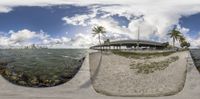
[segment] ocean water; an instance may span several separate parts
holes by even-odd
[[[200,49],[191,49],[190,52],[194,62],[197,68],[200,70]]]
[[[1,49],[0,52],[0,65],[5,67],[10,70],[11,74],[9,73],[5,74],[6,78],[12,82],[17,83],[18,85],[18,81],[13,81],[13,77],[13,76],[17,75],[17,77],[21,74],[26,75],[26,80],[31,80],[32,82],[32,79],[28,79],[32,77],[33,77],[38,79],[56,81],[57,80],[59,80],[62,82],[56,82],[59,83],[69,80],[70,77],[75,75],[78,71],[80,67],[87,52],[87,50],[83,49],[32,49],[5,49]],[[25,81],[23,84],[25,83],[26,87],[28,82],[30,87],[31,86],[32,86],[29,81]],[[25,79],[24,78],[17,78],[17,79],[21,80]],[[34,86],[38,86],[39,82],[38,84],[33,85]],[[52,85],[45,85],[48,86],[54,86]],[[42,83],[45,81],[39,81]],[[61,80],[66,79],[63,81],[61,81]]]

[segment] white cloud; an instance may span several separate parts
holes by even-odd
[[[41,31],[39,32],[31,31],[27,29],[21,29],[23,30],[16,31],[16,32],[12,30],[11,30],[6,34],[10,34],[8,36],[2,35],[0,35],[0,46],[3,47],[21,47],[23,46],[32,44],[31,41],[31,40],[36,39],[40,39],[40,40],[48,38],[48,35],[44,34],[45,33]]]
[[[0,4],[0,13],[7,13],[11,11],[12,9],[13,8],[2,6]]]
[[[111,17],[107,18],[95,19],[92,19],[89,23],[91,26],[98,25],[104,26],[107,32],[110,33],[108,32],[113,33],[125,34],[130,35],[130,31],[125,27],[123,27],[119,26],[119,23],[111,18]]]
[[[17,42],[21,42],[34,38],[36,36],[36,32],[33,32],[26,29],[21,30],[16,32],[12,31],[8,32],[11,34],[10,39],[11,42],[12,40],[15,44]]]
[[[66,23],[76,25],[80,25],[84,26],[97,24],[102,25],[106,28],[109,33],[115,33],[115,35],[121,36],[125,38],[133,38],[133,39],[137,37],[137,30],[139,25],[142,25],[141,30],[141,38],[145,39],[149,39],[153,36],[158,37],[160,41],[165,41],[169,39],[166,35],[173,25],[179,25],[179,19],[184,16],[189,16],[200,12],[200,0],[52,0],[14,0],[4,0],[0,2],[0,11],[5,13],[11,11],[13,7],[20,6],[48,6],[66,4],[72,4],[86,6],[90,6],[92,10],[96,9],[96,12],[94,11],[88,14],[76,15],[72,17],[64,17],[63,19]],[[109,16],[117,15],[126,17],[129,21],[128,27],[123,27],[121,26]],[[74,40],[74,46],[79,46],[77,45],[83,46],[83,44],[88,45],[93,42],[78,34],[75,38],[79,38],[81,40]],[[70,38],[63,40],[61,38],[55,39],[48,39],[51,37],[46,37],[46,40],[44,37],[44,42],[63,42],[67,43],[67,41],[71,41]],[[98,11],[105,13],[100,18],[96,18]],[[142,19],[143,17],[144,21],[138,21]],[[197,44],[192,44],[195,45],[199,44],[196,39]],[[101,4],[99,5],[91,5],[93,4]],[[183,29],[182,27],[182,31],[188,31]],[[82,42],[82,44],[76,43],[78,42]],[[188,32],[187,33],[187,37],[189,37]],[[1,39],[6,40],[4,37]],[[191,40],[195,39],[190,38]],[[109,4],[105,5],[102,4]],[[111,35],[113,34],[108,34]]]
[[[15,31],[17,32],[10,30],[8,34],[8,36],[2,35],[0,35],[0,48],[17,48],[32,45],[30,44],[35,44],[39,46],[47,46],[51,48],[87,48],[91,46],[92,45],[97,44],[97,42],[96,37],[91,37],[93,36],[89,34],[79,33],[74,36],[76,37],[70,38],[66,36],[58,37],[57,38],[53,37],[52,37],[46,33],[42,31],[38,32],[33,31],[26,29],[21,29],[23,30]],[[37,40],[36,42],[33,40]]]
[[[76,34],[76,35],[70,42],[72,47],[78,48],[82,47],[83,48],[87,48],[91,46],[92,45],[97,44],[97,40],[96,37],[93,37],[89,34],[80,33]]]
[[[78,14],[72,17],[67,17],[67,16],[62,18],[62,20],[66,22],[67,24],[78,25],[87,26],[88,25],[87,22],[88,21],[93,18],[95,18],[97,13],[95,9],[92,13],[79,15]]]
[[[53,46],[52,45],[67,44],[71,39],[67,37],[63,37],[57,38],[47,37],[49,38],[42,39],[42,40],[41,44]]]
[[[41,45],[45,45],[49,47],[50,48],[87,48],[98,43],[97,41],[97,37],[92,37],[92,35],[90,34],[80,33],[78,33],[74,36],[76,37],[70,38],[66,36],[55,38],[50,37],[46,39],[44,39],[41,44]]]
[[[186,38],[191,45],[191,47],[195,48],[198,47],[200,48],[200,31],[197,36],[194,37],[186,36]]]
[[[67,17],[65,17],[61,19],[67,23],[67,24],[78,25],[87,26],[86,21],[90,19],[91,17],[88,15],[77,15],[73,17],[70,17],[70,18],[66,16]]]

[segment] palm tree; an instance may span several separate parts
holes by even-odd
[[[183,42],[179,45],[183,48],[189,48],[190,47],[190,43],[189,43],[185,41]]]
[[[104,35],[106,32],[105,28],[102,26],[94,26],[92,30],[94,32],[92,33],[94,37],[95,36],[98,35],[99,43],[101,47],[101,35]],[[102,51],[102,48],[101,49]]]
[[[167,34],[171,36],[169,37],[173,39],[173,47],[175,47],[175,41],[180,38],[181,34],[182,33],[174,28],[170,33]]]
[[[179,42],[181,43],[186,42],[186,40],[184,36],[182,34],[179,38]]]

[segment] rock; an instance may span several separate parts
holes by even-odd
[[[20,79],[15,75],[13,75],[9,78],[13,81],[16,81]]]
[[[63,73],[61,76],[61,78],[66,79],[71,79],[73,75],[71,74],[73,73]]]
[[[61,83],[61,81],[59,80],[55,80],[54,83],[54,85],[57,85]]]
[[[39,84],[39,81],[37,77],[33,76],[29,79],[29,82],[32,86],[35,85]]]
[[[28,84],[24,81],[19,81],[18,84],[21,85],[26,85]]]
[[[20,74],[21,77],[19,78],[23,81],[28,81],[29,77],[28,76],[24,74]]]
[[[5,71],[6,67],[0,65],[0,74],[3,74]]]
[[[82,63],[85,59],[85,57],[82,58],[78,61]]]
[[[6,76],[11,76],[12,74],[11,70],[7,69],[5,69],[4,74]]]

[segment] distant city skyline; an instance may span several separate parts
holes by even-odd
[[[91,28],[96,25],[100,25],[105,27],[107,31],[106,38],[105,36],[102,40],[109,38],[111,40],[137,39],[137,30],[140,25],[140,39],[164,42],[169,41],[171,44],[172,40],[166,34],[175,26],[185,35],[186,39],[190,42],[192,47],[196,47],[200,46],[200,1],[196,0],[182,0],[181,2],[178,0],[160,0],[155,2],[154,0],[124,0],[123,2],[119,0],[114,1],[110,0],[95,0],[90,2],[85,0],[65,0],[54,0],[53,2],[50,0],[36,0],[27,2],[19,0],[6,0],[0,3],[0,48],[18,47],[32,45],[32,44],[41,45],[45,45],[52,48],[87,48],[93,45],[98,44],[97,38],[92,36]]]

